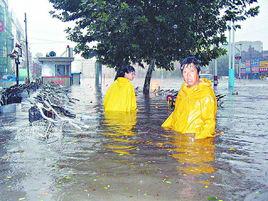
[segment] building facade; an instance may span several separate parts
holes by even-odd
[[[52,51],[53,54],[49,54],[45,57],[39,57],[38,60],[41,64],[42,72],[42,82],[44,83],[51,82],[62,85],[63,86],[71,86],[72,82],[71,65],[74,60],[73,54],[72,53],[71,48],[67,47],[67,51],[68,53],[66,57],[57,57],[55,52]]]
[[[25,35],[24,30],[19,22],[15,16],[10,10],[8,4],[8,0],[0,0],[0,87],[8,87],[13,84],[14,80],[16,76],[16,66],[14,56],[14,50],[18,50],[18,46],[20,49],[19,64],[18,66],[19,80],[24,82],[25,76],[25,72],[27,72],[26,67],[26,58]],[[29,51],[28,55],[30,67],[32,64],[31,54]]]
[[[0,0],[0,78],[1,80],[4,75],[12,74],[13,72],[12,66],[12,62],[11,58],[8,57],[8,54],[13,50],[14,44],[14,37],[12,31],[12,20],[11,15],[8,8],[8,4],[7,0]]]
[[[248,52],[250,48],[251,48],[258,52],[262,52],[263,50],[263,43],[260,41],[239,41],[235,43],[235,45],[239,52],[240,51]]]

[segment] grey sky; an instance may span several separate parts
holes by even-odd
[[[59,55],[64,52],[67,45],[73,43],[66,40],[66,35],[63,29],[67,28],[67,25],[57,19],[52,18],[49,12],[52,8],[48,0],[9,0],[9,4],[11,9],[21,23],[22,27],[24,27],[24,13],[27,12],[28,28],[28,35],[30,47],[34,57],[34,55],[38,52],[45,54],[50,51],[56,51],[57,55]]]
[[[29,42],[31,50],[34,56],[38,51],[44,54],[52,50],[56,51],[58,55],[65,51],[65,48],[68,44],[72,46],[74,44],[66,40],[66,35],[63,29],[67,28],[67,25],[57,19],[53,19],[48,12],[50,11],[52,7],[47,0],[9,0],[10,7],[13,11],[23,26],[24,14],[26,11],[28,18],[28,24]],[[263,42],[263,46],[265,50],[268,50],[268,0],[259,0],[259,5],[261,6],[259,15],[257,17],[249,19],[242,23],[242,29],[236,32],[235,39],[237,41],[242,41],[246,40],[250,41],[254,41],[258,40]]]

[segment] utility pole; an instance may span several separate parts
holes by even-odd
[[[239,76],[239,79],[241,79],[241,71],[242,57],[242,47],[241,49],[242,44],[240,42],[239,46],[240,48],[239,49],[240,53],[239,66],[239,74],[238,72]]]
[[[217,64],[217,57],[214,61],[214,79],[213,77],[214,81],[214,89],[216,89],[218,85],[218,79]]]
[[[25,39],[26,49],[26,61],[27,75],[27,81],[30,82],[29,69],[29,61],[28,46],[28,42],[27,27],[27,16],[25,12],[25,21],[24,19],[25,25],[25,37],[26,41]]]
[[[96,87],[101,87],[102,85],[102,64],[100,62],[96,61],[95,64],[95,83]]]
[[[235,81],[234,74],[234,50],[235,46],[234,42],[235,40],[234,23],[232,22],[230,22],[229,25],[230,26],[229,31],[229,39],[228,44],[229,60],[229,72],[228,87],[231,93],[233,93],[234,87],[234,79]]]

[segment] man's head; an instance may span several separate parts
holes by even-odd
[[[200,67],[200,63],[195,57],[191,56],[184,59],[181,64],[181,70],[183,77],[183,78],[185,82],[188,87],[191,87],[199,83],[199,77]]]

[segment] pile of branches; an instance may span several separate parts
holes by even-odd
[[[57,84],[51,83],[47,83],[42,86],[35,95],[29,99],[31,105],[28,111],[29,115],[29,120],[30,124],[36,121],[44,121],[48,123],[48,127],[47,132],[49,132],[49,130],[53,125],[66,123],[80,130],[87,127],[80,122],[81,121],[76,120],[76,115],[73,109],[78,99],[70,97],[70,89],[61,86]]]

